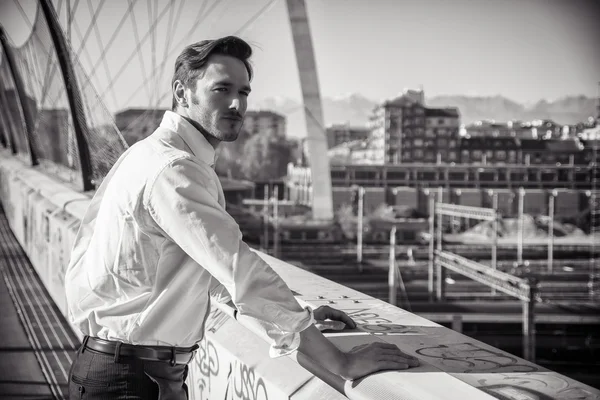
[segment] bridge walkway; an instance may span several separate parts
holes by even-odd
[[[53,301],[17,240],[10,229],[4,210],[0,208],[0,398],[21,399],[67,399],[67,385],[70,366],[80,342]]]

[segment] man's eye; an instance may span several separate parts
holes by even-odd
[[[215,88],[217,89],[213,89],[218,92],[223,92],[227,91],[227,88]]]
[[[249,96],[249,92],[243,91],[239,93],[241,93],[241,94],[247,97]]]

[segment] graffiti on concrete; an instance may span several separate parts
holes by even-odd
[[[519,400],[523,399],[527,400],[531,399],[540,400],[598,400],[600,397],[579,386],[574,386],[572,382],[555,374],[537,373],[527,373],[518,375],[504,374],[496,374],[491,378],[483,378],[478,380],[479,389],[491,395],[500,400]]]
[[[216,377],[219,373],[219,359],[218,354],[213,343],[207,339],[203,339],[200,343],[193,361],[192,362],[197,366],[196,370],[200,372],[199,376],[194,376],[195,380],[192,384],[199,390],[199,399],[211,399],[211,383],[212,377]]]
[[[393,324],[393,322],[385,318],[380,317],[378,314],[367,308],[360,309],[343,309],[356,323],[358,325],[365,325],[388,324]]]
[[[262,378],[256,376],[254,369],[236,360],[234,367],[235,369],[233,379],[233,383],[235,399],[246,400],[268,400],[268,396],[266,386]]]
[[[450,345],[442,345],[421,348],[416,351],[420,356],[426,357],[434,360],[439,367],[446,372],[459,372],[463,373],[482,372],[535,372],[539,370],[535,365],[524,362],[515,357],[503,352],[491,350],[474,343],[459,343]]]
[[[389,324],[386,323],[382,324],[368,324],[358,326],[362,330],[375,335],[400,334],[410,335],[423,334],[420,330],[414,327],[401,325],[397,324]]]
[[[206,321],[205,326],[205,330],[208,332],[215,333],[226,323],[229,318],[229,316],[225,313],[216,307],[212,307]]]

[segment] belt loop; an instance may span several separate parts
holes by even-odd
[[[175,366],[176,364],[176,351],[175,347],[171,347],[171,357],[170,364],[171,366]]]
[[[87,347],[87,343],[90,337],[89,335],[85,335],[82,344],[80,354],[84,352],[86,347]]]
[[[119,361],[120,355],[120,351],[122,343],[118,341],[116,344],[115,352],[114,357],[114,363],[118,363]]]

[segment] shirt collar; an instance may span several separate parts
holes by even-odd
[[[180,115],[172,111],[167,110],[164,115],[160,125],[160,127],[168,129],[178,134],[184,141],[191,151],[194,156],[209,164],[210,166],[214,166],[216,159],[216,153],[214,148],[206,139],[203,134],[184,118]]]

